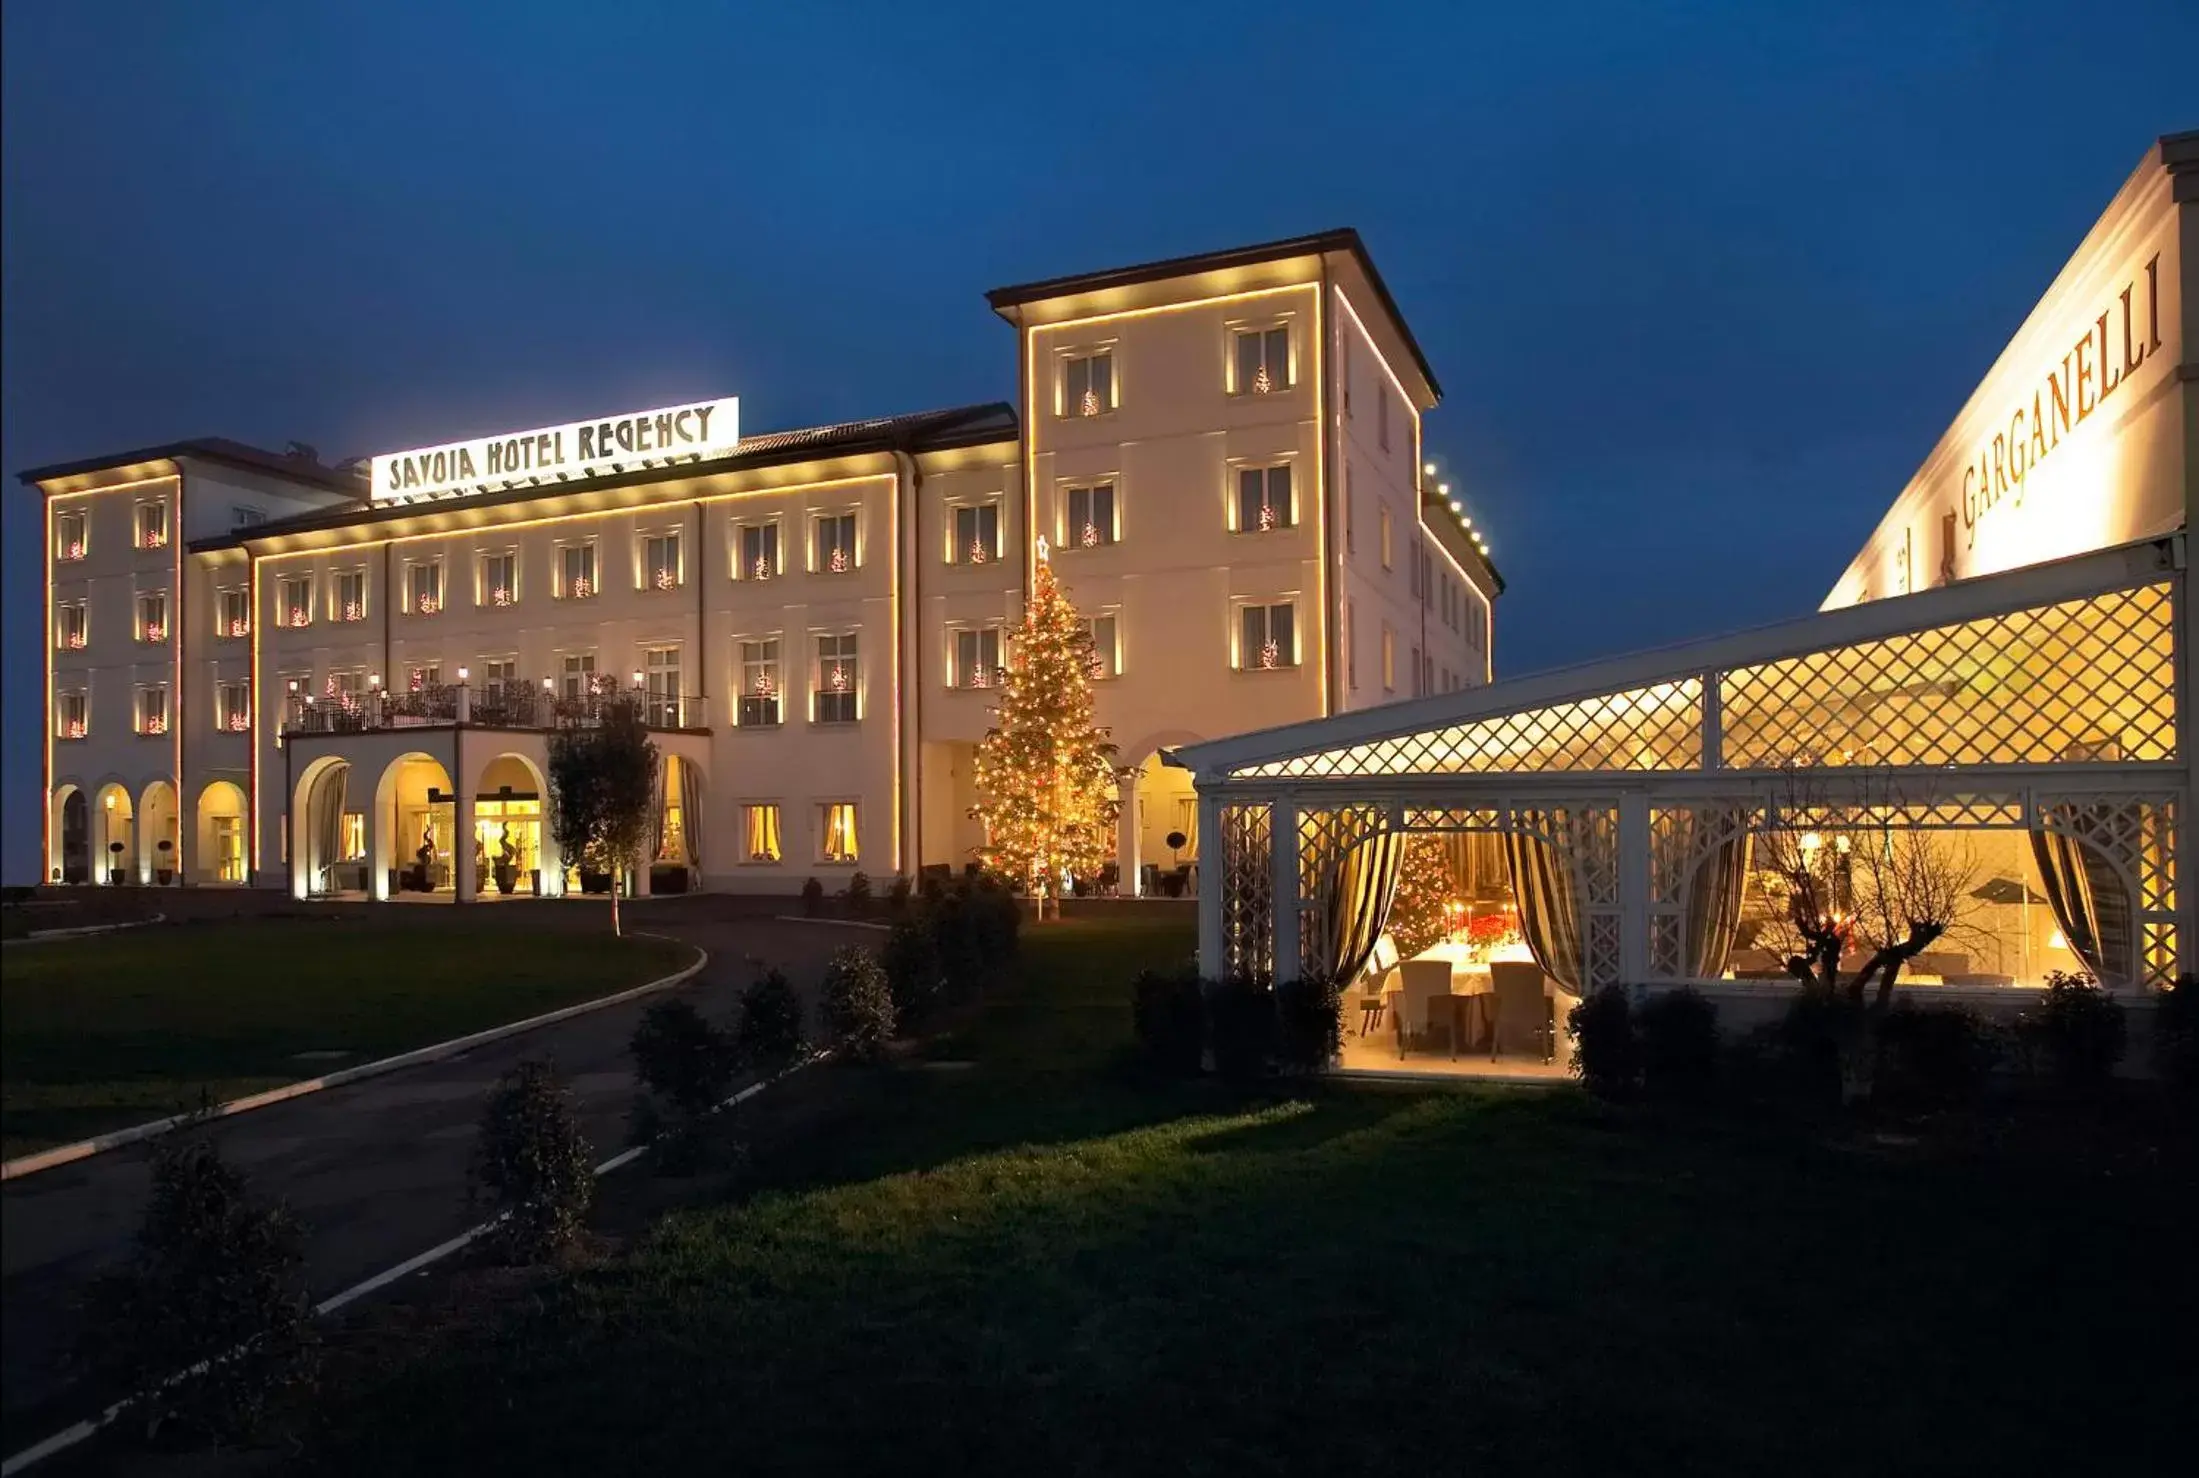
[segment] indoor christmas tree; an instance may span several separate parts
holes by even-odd
[[[1442,838],[1420,834],[1406,839],[1398,885],[1386,926],[1402,958],[1411,958],[1443,938],[1449,927],[1448,910],[1457,889],[1451,875],[1448,850]]]
[[[987,867],[1028,887],[1044,919],[1048,897],[1057,899],[1067,875],[1092,876],[1115,855],[1119,801],[1115,747],[1093,722],[1090,638],[1055,580],[1041,538],[1031,594],[1022,624],[1010,644],[995,720],[976,752],[976,785],[980,800],[971,813],[985,824],[988,842],[981,854]]]

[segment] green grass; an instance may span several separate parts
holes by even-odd
[[[1572,1093],[1329,1090],[1248,1104],[1201,1084],[1153,1088],[1120,1072],[1130,970],[1184,952],[1181,932],[1073,921],[1026,936],[1022,985],[932,1055],[978,1066],[849,1077],[872,1097],[854,1120],[764,1158],[751,1200],[670,1215],[635,1252],[436,1344],[405,1366],[334,1396],[304,1465],[342,1472],[904,1472],[1100,1474],[2098,1471],[2146,1455],[2187,1407],[2177,1393],[2191,1321],[2189,1166],[1988,1145],[1947,1152],[1795,1127],[1622,1116]]]
[[[168,1114],[308,1077],[599,996],[670,972],[692,956],[688,948],[657,940],[615,940],[605,931],[526,927],[514,917],[473,922],[419,919],[251,920],[148,928],[73,941],[10,947],[0,981],[0,1138],[9,1157]],[[301,1060],[300,1053],[342,1053]]]

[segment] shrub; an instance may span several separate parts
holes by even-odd
[[[940,990],[941,962],[932,923],[936,910],[930,906],[896,922],[889,931],[880,957],[899,1025],[904,1031],[923,1020],[935,1008]]]
[[[1608,985],[1591,992],[1568,1012],[1567,1028],[1577,1044],[1570,1067],[1592,1093],[1605,1098],[1621,1098],[1632,1091],[1640,1074],[1640,1062],[1629,994],[1624,986]]]
[[[1257,1081],[1266,1073],[1273,1052],[1277,1014],[1273,992],[1258,980],[1238,979],[1211,984],[1205,994],[1210,1037],[1217,1072],[1228,1081],[1241,1085]]]
[[[912,898],[912,883],[908,876],[897,874],[888,888],[887,899],[889,912],[897,917],[907,914]]]
[[[1198,1075],[1203,1065],[1205,1019],[1202,982],[1194,966],[1187,965],[1171,970],[1144,970],[1133,981],[1133,1036],[1146,1063],[1161,1073],[1179,1076]]]
[[[1878,1060],[1873,1096],[1895,1104],[1931,1107],[1959,1106],[1977,1101],[1999,1056],[1999,1042],[1991,1026],[1974,1011],[1958,1006],[1917,1006],[1904,1004],[1882,1016],[1875,1031]]]
[[[860,870],[851,875],[846,886],[844,896],[850,916],[861,917],[869,912],[873,901],[872,886],[866,874]]]
[[[2056,971],[2050,973],[2041,999],[2018,1019],[2018,1034],[2031,1055],[2034,1068],[2042,1067],[2067,1088],[2095,1089],[2111,1076],[2125,1048],[2126,1030],[2123,1009],[2088,976]]]
[[[822,983],[822,1009],[833,1046],[847,1056],[857,1061],[876,1061],[895,1032],[896,1011],[888,976],[878,959],[869,951],[851,946],[839,950],[827,964]]]
[[[475,1195],[492,1203],[503,1216],[493,1239],[507,1259],[524,1262],[547,1260],[575,1240],[593,1198],[592,1150],[573,1113],[568,1095],[548,1061],[527,1060],[502,1076],[491,1093],[482,1118],[472,1169]]]
[[[1276,1053],[1280,1067],[1286,1072],[1309,1075],[1326,1071],[1342,1052],[1342,995],[1335,981],[1319,976],[1283,983],[1274,991]]]
[[[678,1114],[693,1118],[709,1112],[724,1100],[738,1063],[732,1041],[724,1031],[703,1018],[692,1004],[682,999],[660,999],[647,1009],[630,1043],[638,1076],[651,1096]]]
[[[1646,1092],[1663,1098],[1696,1098],[1705,1094],[1717,1076],[1720,1049],[1716,1007],[1698,992],[1684,987],[1654,995],[1635,1011],[1635,1037],[1642,1083]]]
[[[816,917],[822,914],[824,894],[823,885],[814,876],[806,879],[800,891],[804,916]]]
[[[166,1139],[152,1157],[152,1189],[126,1266],[98,1277],[90,1287],[82,1355],[95,1373],[135,1399],[129,1414],[143,1436],[219,1442],[248,1434],[260,1424],[276,1395],[311,1378],[310,1306],[302,1284],[303,1228],[285,1205],[262,1206],[250,1198],[244,1178],[203,1138],[187,1134]]]
[[[734,1035],[734,1047],[738,1060],[768,1073],[783,1070],[801,1055],[804,1044],[802,1004],[784,973],[774,968],[765,971],[742,992],[740,1020]]]
[[[1862,1029],[1860,1009],[1844,999],[1820,991],[1805,989],[1795,998],[1780,1020],[1763,1035],[1760,1061],[1766,1084],[1782,1095],[1820,1106],[1840,1104],[1843,1093],[1842,1056],[1843,1041]]]
[[[2199,1094],[2199,978],[2187,973],[2157,997],[2154,1021],[2154,1058],[2157,1071],[2171,1088],[2186,1095]]]

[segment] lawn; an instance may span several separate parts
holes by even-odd
[[[160,926],[65,942],[10,946],[0,978],[0,1134],[8,1157],[197,1106],[354,1065],[639,984],[681,967],[693,952],[664,940],[614,939],[604,929],[544,928],[512,909],[509,916],[464,920],[436,917],[290,918]]]
[[[2170,1427],[2187,1422],[2191,1165],[1984,1143],[1938,1152],[1920,1141],[1612,1112],[1572,1092],[1328,1090],[1246,1103],[1203,1083],[1155,1089],[1120,1072],[1130,968],[1186,950],[1181,932],[1070,921],[1027,937],[1021,983],[922,1070],[846,1075],[861,1112],[805,1143],[763,1155],[748,1200],[672,1214],[632,1252],[445,1336],[401,1365],[331,1394],[303,1465],[332,1472],[951,1472],[966,1474],[1741,1471],[1802,1473],[2158,1470]]]

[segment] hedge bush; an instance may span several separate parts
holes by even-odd
[[[2125,1049],[2127,1030],[2123,1010],[2090,976],[2051,971],[2043,995],[2018,1019],[2017,1034],[2029,1054],[2034,1071],[2043,1071],[2069,1090],[2095,1091],[2110,1078]]]
[[[869,1062],[880,1058],[896,1030],[896,1009],[889,979],[878,958],[868,951],[851,945],[838,951],[827,964],[821,990],[822,1010],[832,1046],[850,1060]]]
[[[1634,1011],[1634,1033],[1642,1086],[1649,1095],[1670,1099],[1700,1098],[1709,1092],[1718,1074],[1720,1051],[1716,1007],[1699,992],[1683,987],[1654,994]]]
[[[881,961],[899,1028],[905,1032],[924,1021],[936,1007],[941,990],[941,963],[936,937],[931,926],[932,910],[929,906],[893,923],[882,948]]]
[[[1317,976],[1283,983],[1274,991],[1275,1049],[1278,1064],[1287,1074],[1310,1075],[1328,1070],[1342,1052],[1342,998],[1335,981]]]
[[[2199,1094],[2199,977],[2187,974],[2157,997],[2154,1024],[2154,1061],[2157,1072],[2171,1089],[2191,1097]]]
[[[1274,992],[1257,980],[1235,979],[1210,983],[1204,994],[1210,1043],[1217,1072],[1226,1080],[1241,1086],[1263,1078],[1274,1054],[1277,1020]]]
[[[1132,996],[1133,1035],[1144,1061],[1154,1069],[1169,1076],[1194,1076],[1202,1070],[1206,1035],[1205,990],[1195,966],[1187,964],[1172,970],[1144,970],[1134,979]]]
[[[784,1070],[801,1057],[805,1042],[802,1004],[784,973],[775,968],[764,971],[743,992],[733,1043],[739,1062],[769,1074]]]
[[[1621,1098],[1631,1093],[1640,1078],[1640,1061],[1629,993],[1624,986],[1607,985],[1588,994],[1568,1012],[1567,1027],[1576,1044],[1570,1069],[1594,1095],[1607,1098]]]
[[[592,1150],[573,1113],[568,1095],[548,1061],[526,1060],[502,1076],[490,1094],[482,1119],[471,1172],[476,1197],[491,1202],[502,1218],[490,1241],[511,1261],[546,1261],[576,1240],[593,1197]]]
[[[1872,1096],[1890,1104],[1917,1107],[1953,1107],[1973,1104],[1982,1097],[1987,1081],[2001,1054],[1999,1035],[1979,1014],[1962,1006],[1922,1006],[1904,1003],[1883,1016],[1875,1029],[1878,1060]]]
[[[646,1010],[630,1043],[638,1079],[650,1097],[674,1115],[693,1117],[708,1113],[725,1099],[739,1062],[730,1034],[706,1020],[691,1003],[683,999],[659,999]]]

